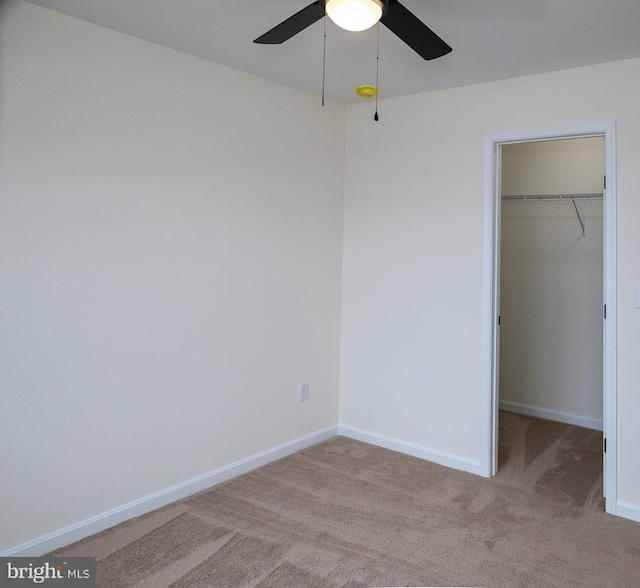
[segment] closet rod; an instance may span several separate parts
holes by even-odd
[[[584,199],[603,199],[603,193],[585,193],[583,194],[558,194],[536,195],[501,196],[503,201],[525,201],[529,200],[548,201],[570,200],[572,203],[582,229],[582,237],[586,237],[586,233],[584,224],[577,206],[575,200]]]
[[[504,195],[500,198],[504,201],[515,201],[538,200],[565,200],[588,199],[603,199],[603,193],[583,193],[581,194],[550,194],[528,195]]]

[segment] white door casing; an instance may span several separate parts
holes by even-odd
[[[487,477],[497,474],[499,368],[500,256],[501,221],[501,147],[506,144],[603,136],[605,153],[604,226],[604,252],[603,297],[606,313],[603,324],[603,423],[606,451],[604,455],[604,494],[606,498],[606,512],[616,515],[616,452],[616,246],[616,125],[614,120],[573,125],[535,128],[485,133],[484,150],[483,259],[482,375],[480,472]]]

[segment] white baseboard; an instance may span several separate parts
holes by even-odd
[[[616,505],[616,511],[615,515],[640,523],[640,506],[635,504],[627,503],[622,501],[618,501]]]
[[[518,403],[505,400],[500,400],[499,406],[501,410],[565,423],[602,431],[603,429],[603,421],[562,412]]]
[[[346,437],[415,457],[441,465],[481,476],[481,467],[479,461],[470,460],[459,456],[432,449],[413,443],[367,431],[345,425],[339,425],[339,434]]]
[[[104,530],[129,519],[139,516],[243,474],[277,460],[327,440],[338,435],[338,426],[332,426],[265,451],[145,497],[43,536],[0,553],[0,557],[39,556]]]

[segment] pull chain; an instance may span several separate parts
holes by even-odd
[[[379,58],[380,36],[380,21],[378,21],[377,28],[377,38],[376,61],[376,83],[375,106],[375,110],[374,119],[376,122],[379,120],[378,111],[378,104],[379,82]]]
[[[322,86],[322,106],[325,107],[325,89],[326,67],[326,50],[327,28],[327,16],[325,11],[324,22],[324,30],[323,53],[323,63]]]

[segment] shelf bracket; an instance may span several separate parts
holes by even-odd
[[[580,214],[578,208],[576,204],[575,199],[572,199],[572,203],[574,207],[576,213],[582,229],[582,237],[586,237],[585,227]]]

